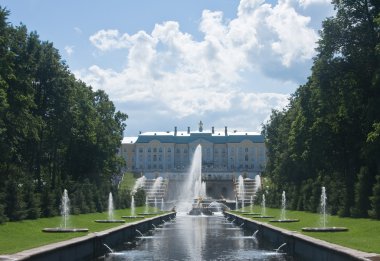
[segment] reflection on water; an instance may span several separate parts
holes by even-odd
[[[107,261],[120,260],[215,260],[265,260],[269,261],[280,260],[291,260],[283,254],[261,249],[258,242],[254,236],[252,231],[246,231],[229,223],[225,222],[225,218],[221,215],[212,216],[210,217],[181,215],[177,213],[176,221],[165,223],[162,228],[155,229],[151,234],[138,238],[133,244],[126,244],[120,252],[108,254],[106,258]]]

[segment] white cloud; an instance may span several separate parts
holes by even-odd
[[[119,31],[114,29],[110,30],[101,30],[99,31],[95,34],[90,37],[90,42],[96,47],[102,51],[113,49],[127,48],[130,46],[129,43],[129,38],[130,38],[128,34],[125,34],[121,36],[119,36]]]
[[[298,0],[300,5],[304,7],[307,7],[314,4],[331,4],[331,0]]]
[[[112,99],[119,103],[125,102],[144,103],[142,110],[150,110],[154,107],[156,111],[151,111],[151,115],[185,118],[194,115],[206,115],[212,113],[225,113],[224,117],[233,121],[234,117],[248,121],[252,114],[258,115],[258,121],[262,121],[268,117],[272,108],[281,108],[287,104],[288,95],[264,92],[258,82],[252,82],[252,90],[238,88],[243,81],[241,73],[253,71],[275,78],[287,77],[287,85],[291,82],[295,87],[299,68],[309,62],[315,53],[316,42],[318,38],[316,30],[310,27],[310,17],[301,14],[298,7],[305,6],[325,0],[279,0],[276,5],[267,4],[264,0],[241,0],[236,18],[229,21],[224,20],[222,12],[216,11],[204,10],[198,27],[205,37],[201,40],[194,40],[190,34],[181,31],[179,23],[175,21],[169,21],[156,24],[151,33],[140,31],[134,34],[121,33],[117,30],[100,30],[90,37],[91,43],[102,52],[117,50],[124,53],[127,60],[123,69],[117,71],[94,65],[87,69],[76,72],[77,76],[95,88],[105,89]],[[277,71],[287,71],[286,75],[279,76]]]
[[[241,100],[240,106],[245,110],[250,112],[257,113],[264,112],[265,114],[269,114],[272,108],[275,109],[280,109],[285,107],[288,103],[289,99],[289,95],[282,94],[276,93],[248,93],[240,96]]]
[[[70,57],[74,52],[74,46],[65,46],[64,49],[68,56]]]
[[[277,34],[278,40],[272,42],[271,46],[273,51],[281,55],[281,62],[288,68],[294,60],[298,60],[309,59],[313,57],[315,53],[316,42],[318,39],[318,35],[313,29],[308,27],[310,21],[310,17],[301,16],[296,12],[294,8],[284,1],[274,7],[270,15],[266,17],[266,22],[271,29]]]

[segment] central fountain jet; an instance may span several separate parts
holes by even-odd
[[[189,171],[182,188],[181,193],[179,197],[178,207],[177,208],[179,212],[187,212],[191,215],[212,214],[212,213],[208,208],[203,206],[202,202],[206,197],[206,187],[204,182],[202,182],[202,148],[200,144],[195,149],[190,170]]]

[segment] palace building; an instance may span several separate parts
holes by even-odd
[[[195,149],[200,144],[202,148],[202,178],[205,180],[231,180],[236,178],[240,175],[249,178],[254,178],[263,171],[266,163],[266,151],[263,135],[253,132],[229,131],[227,127],[220,131],[216,131],[214,127],[209,130],[204,130],[202,121],[197,130],[193,131],[189,127],[184,131],[177,130],[175,126],[173,131],[161,132],[148,132],[140,133],[138,137],[125,137],[122,141],[121,147],[119,153],[124,159],[126,164],[123,170],[130,172],[140,173],[148,178],[155,178],[160,176],[172,180],[179,180],[184,178],[189,169]]]

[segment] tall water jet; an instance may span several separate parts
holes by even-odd
[[[281,205],[282,205],[280,218],[281,220],[285,220],[286,218],[286,195],[284,190],[282,193],[282,201]]]
[[[61,212],[62,222],[61,227],[65,229],[67,228],[69,220],[70,210],[70,200],[68,196],[68,193],[66,189],[64,189],[63,195],[61,199],[61,204],[60,208]]]
[[[69,224],[70,206],[70,201],[67,190],[65,188],[61,199],[61,201],[60,208],[62,220],[61,221],[60,227],[54,228],[45,228],[41,230],[44,232],[51,232],[55,233],[56,232],[60,233],[61,232],[87,232],[89,228],[68,228]]]
[[[108,209],[107,214],[108,212],[108,218],[105,220],[95,220],[95,222],[100,223],[123,223],[126,221],[124,220],[115,220],[114,217],[114,206],[112,193],[110,191],[108,198]]]
[[[320,226],[323,228],[327,227],[326,226],[326,217],[327,219],[326,210],[326,202],[327,200],[326,191],[325,187],[322,187],[321,195],[320,200]]]
[[[122,218],[144,218],[144,216],[136,216],[135,203],[134,194],[132,194],[131,197],[131,207],[130,216],[122,216]]]
[[[109,193],[108,204],[108,220],[114,220],[114,210],[113,197],[111,192]]]
[[[147,213],[148,213],[148,205],[149,207],[148,197],[146,197],[145,202],[145,208],[144,212]]]
[[[161,206],[160,210],[163,211],[164,209],[164,200],[165,199],[161,198]]]
[[[266,216],[266,201],[265,194],[263,194],[262,197],[261,212],[261,216],[264,216],[262,217]]]
[[[297,222],[300,220],[298,219],[287,219],[286,216],[286,194],[284,190],[282,193],[281,206],[281,210],[280,219],[278,220],[270,220],[270,222],[288,222],[286,223],[293,222]]]
[[[135,216],[136,215],[135,210],[135,204],[134,195],[132,195],[131,198],[131,216]]]
[[[251,194],[250,201],[250,211],[252,214],[253,210],[253,197]]]
[[[155,197],[154,199],[154,203],[155,211],[157,211],[158,206],[157,202],[157,198]]]
[[[344,227],[328,227],[326,226],[327,220],[327,196],[325,186],[321,188],[320,208],[320,226],[318,227],[308,227],[302,228],[302,231],[309,232],[335,232],[348,231],[348,228]]]
[[[273,218],[273,216],[267,216],[266,213],[266,201],[265,194],[262,194],[261,212],[261,215],[259,216],[253,216],[253,218]]]
[[[201,192],[202,188],[202,179],[201,175],[202,161],[202,150],[201,145],[198,145],[195,150],[194,153],[190,170],[185,181],[181,190],[181,194],[179,196],[178,211],[182,212],[186,212],[190,210],[192,206],[193,199],[198,199],[203,196]]]
[[[245,197],[245,191],[244,180],[243,176],[239,175],[238,180],[238,197],[240,197],[241,201],[241,205],[242,211],[244,211],[245,203],[244,205]]]

